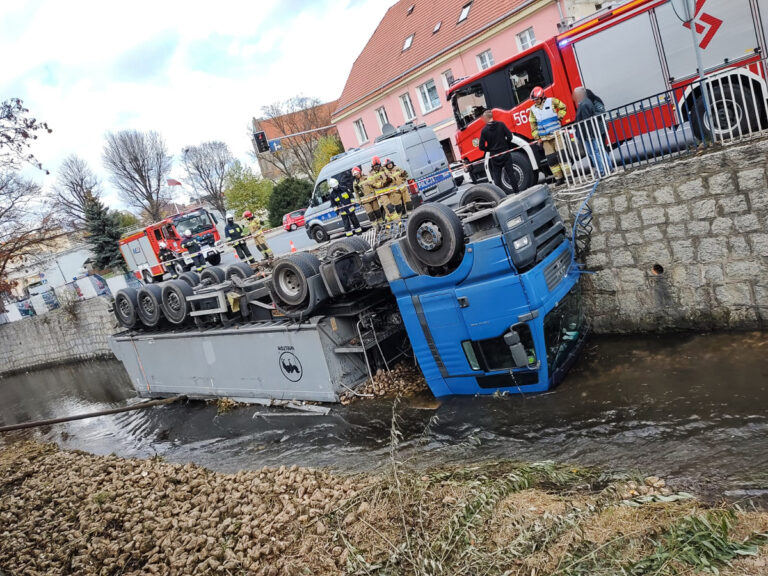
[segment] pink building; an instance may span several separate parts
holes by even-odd
[[[450,161],[460,158],[454,140],[456,125],[451,107],[444,96],[451,82],[478,72],[558,33],[558,24],[564,20],[560,0],[400,0],[389,9],[353,66],[332,118],[337,128],[345,148],[367,147],[381,134],[383,125],[387,123],[397,126],[409,121],[425,123],[434,129]]]

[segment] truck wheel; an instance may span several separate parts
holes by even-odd
[[[320,262],[314,255],[303,253],[296,253],[278,261],[273,268],[272,277],[273,288],[277,297],[288,305],[295,306],[302,304],[309,294],[308,279],[319,273]]]
[[[704,99],[700,94],[695,103],[695,113],[690,119],[692,131],[699,140],[704,140],[705,136],[717,140],[728,139],[749,133],[751,127],[753,131],[761,129],[754,108],[748,105],[755,101],[759,102],[759,98],[754,98],[751,89],[747,86],[740,86],[734,78],[731,83],[715,86],[710,94],[713,100],[710,104],[714,118],[714,123],[707,114]]]
[[[511,157],[515,172],[514,177],[520,192],[525,190],[534,184],[534,173],[527,155],[522,152],[516,151],[511,153]],[[504,187],[510,194],[513,189],[506,170],[502,170],[501,180]]]
[[[163,285],[162,290],[162,310],[165,316],[172,324],[179,325],[185,322],[189,316],[190,306],[187,297],[193,295],[193,289],[187,282],[180,280],[171,280]]]
[[[143,280],[146,285],[156,283],[162,282],[164,275],[160,274],[161,275],[154,275],[148,270],[144,270],[142,273]]]
[[[492,184],[488,184],[484,183],[475,185],[471,187],[465,192],[460,201],[460,206],[463,207],[473,202],[479,202],[490,203],[494,206],[504,200],[507,196],[505,192],[500,188]]]
[[[218,266],[221,262],[221,254],[219,253],[211,253],[207,255],[206,259],[208,263],[212,266]]]
[[[200,279],[201,283],[216,284],[220,284],[226,280],[226,276],[225,271],[221,268],[217,266],[212,266],[204,269],[200,274]]]
[[[180,262],[177,262],[173,264],[173,268],[176,275],[177,276],[179,276],[184,273],[187,269],[184,264]]]
[[[445,266],[457,259],[462,253],[464,246],[464,234],[461,222],[456,214],[449,208],[442,204],[430,203],[420,207],[412,213],[408,221],[407,234],[408,245],[415,256],[422,264],[432,267],[440,267]]]
[[[232,264],[226,269],[225,276],[225,280],[230,280],[234,277],[237,277],[243,280],[253,275],[254,271],[249,265],[243,262],[237,262]]]
[[[194,287],[200,284],[201,279],[199,273],[192,271],[188,271],[179,275],[179,279],[187,283],[190,287]]]
[[[156,284],[151,284],[141,288],[137,294],[137,309],[138,315],[142,323],[149,327],[155,327],[162,321],[162,287]]]
[[[125,288],[118,291],[115,296],[114,305],[114,313],[119,323],[126,328],[133,329],[136,325],[138,321],[137,308],[138,308],[137,297],[137,290],[133,288]]]
[[[329,235],[323,227],[319,225],[315,225],[310,231],[312,237],[316,243],[323,243],[329,241]]]
[[[368,242],[361,238],[357,237],[346,237],[333,242],[330,247],[327,254],[328,258],[332,259],[351,252],[364,253],[371,248]]]

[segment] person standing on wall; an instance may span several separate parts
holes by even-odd
[[[486,110],[482,116],[485,124],[480,136],[479,149],[485,153],[491,155],[489,166],[493,183],[509,194],[515,194],[519,193],[514,164],[511,157],[511,150],[513,146],[513,135],[506,125],[501,122],[494,121],[492,110]],[[507,186],[502,176],[503,169],[507,174],[507,181],[512,186]]]
[[[565,104],[556,98],[549,98],[545,97],[543,88],[537,86],[532,90],[531,95],[534,103],[529,112],[529,121],[532,133],[532,138],[542,145],[550,170],[555,180],[555,185],[562,185],[565,181],[563,169],[560,164],[560,160],[554,133],[561,128],[562,121],[568,112]]]
[[[597,171],[600,177],[604,177],[606,173],[603,160],[604,146],[602,140],[602,131],[596,119],[592,120],[597,116],[593,100],[589,96],[588,91],[583,87],[577,87],[573,93],[573,99],[577,106],[576,119],[576,131],[577,135],[584,145],[592,165]]]

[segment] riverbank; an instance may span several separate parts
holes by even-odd
[[[7,445],[0,452],[0,570],[13,574],[346,574],[542,574],[693,573],[714,565],[723,574],[768,574],[768,513],[745,506],[708,508],[657,478],[640,479],[548,464],[487,463],[469,467],[413,472],[397,462],[396,451],[389,466],[375,474],[344,476],[298,467],[220,474],[192,464],[170,464],[161,459],[137,460],[60,450],[53,445],[27,442]]]

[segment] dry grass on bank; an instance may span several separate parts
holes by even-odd
[[[297,467],[220,474],[192,465],[173,465],[157,459],[138,461],[57,450],[56,446],[27,443],[6,446],[0,453],[0,572],[11,574],[137,574],[320,575],[343,574],[394,575],[531,575],[696,574],[719,569],[721,574],[767,574],[768,513],[736,508],[705,509],[689,495],[673,493],[657,479],[637,480],[545,464],[498,463],[429,472],[407,472],[396,464],[397,435],[394,431],[392,467],[380,474],[345,477]]]

